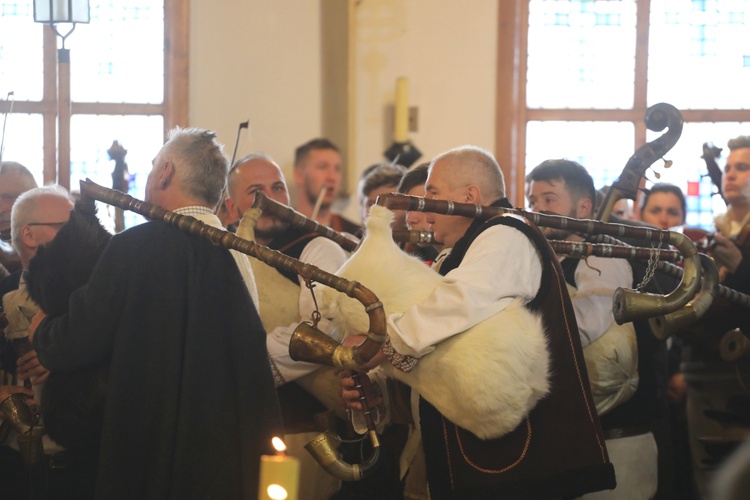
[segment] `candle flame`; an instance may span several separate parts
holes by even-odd
[[[285,488],[279,485],[275,484],[270,484],[267,489],[268,496],[273,500],[284,500],[288,498],[288,494]]]
[[[283,441],[279,438],[277,437],[273,437],[272,440],[272,444],[275,449],[279,452],[285,452],[287,448]]]

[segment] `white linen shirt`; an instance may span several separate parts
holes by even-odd
[[[521,297],[526,304],[537,295],[540,286],[542,270],[541,260],[531,240],[519,230],[505,225],[494,225],[485,230],[472,242],[459,266],[446,274],[443,280],[425,301],[415,305],[402,314],[393,314],[388,317],[388,334],[392,347],[400,354],[419,358],[433,351],[436,344],[477,324],[506,308],[514,299]]]
[[[576,268],[574,277],[577,290],[576,294],[571,299],[579,331],[582,347],[586,346],[603,335],[614,324],[613,303],[613,294],[618,287],[631,288],[633,280],[631,266],[625,259],[619,259],[590,256],[585,260],[581,260]]]
[[[299,323],[297,322],[290,325],[276,327],[267,335],[267,349],[274,365],[285,382],[290,382],[320,368],[319,364],[295,361],[289,356],[289,344],[293,333]],[[337,244],[331,240],[324,237],[316,237],[307,244],[301,253],[299,260],[304,263],[310,264],[330,273],[335,273],[344,263],[348,257],[345,251]],[[311,292],[306,286],[302,278],[298,277],[300,288],[298,307],[301,320],[309,320],[315,307]],[[331,322],[322,317],[318,324],[317,328],[326,333],[331,329]],[[280,275],[279,279],[287,279]],[[319,286],[313,290],[319,290]]]

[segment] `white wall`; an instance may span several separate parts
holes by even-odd
[[[320,134],[321,111],[320,104],[320,28],[318,2],[291,0],[191,0],[190,28],[189,125],[216,130],[231,156],[235,144],[239,122],[250,120],[249,129],[242,132],[237,158],[252,152],[265,152],[273,156],[289,174],[295,147]]]
[[[392,109],[396,77],[405,76],[409,79],[410,105],[419,107],[419,129],[410,138],[423,153],[423,161],[440,152],[468,142],[493,151],[495,146],[495,100],[497,17],[498,1],[492,0],[457,1],[453,0],[362,0],[356,4],[355,25],[355,165],[348,166],[353,173],[350,189],[364,167],[383,159],[382,153],[392,142]],[[321,43],[319,2],[302,0],[192,0],[190,16],[190,125],[216,130],[231,156],[239,123],[250,118],[250,133],[242,136],[238,156],[254,151],[264,151],[275,157],[290,176],[294,147],[321,133]],[[356,204],[351,202],[345,214],[357,220]]]

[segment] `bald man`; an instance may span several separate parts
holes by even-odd
[[[255,241],[333,274],[346,261],[347,255],[335,242],[315,234],[306,234],[289,227],[288,223],[269,215],[261,215],[254,228]],[[257,191],[282,204],[289,205],[290,198],[285,178],[281,170],[271,157],[261,154],[251,154],[237,161],[229,173],[227,208],[236,218],[240,218],[252,204]],[[270,324],[264,319],[264,324],[269,334],[269,351],[274,362],[277,386],[294,380],[317,369],[318,365],[294,362],[289,358],[288,349],[289,339],[297,322],[293,325]],[[277,275],[284,278],[298,288],[298,316],[304,319],[309,318],[314,306],[311,294],[305,287],[303,282],[296,274],[278,271]],[[261,319],[265,318],[264,308],[276,306],[272,304],[266,304],[261,296]],[[326,329],[328,325],[323,319],[318,328]],[[263,293],[262,286],[259,284],[259,294]]]
[[[296,274],[273,269],[252,258],[253,270],[258,287],[261,319],[268,334],[267,345],[281,404],[286,431],[286,442],[291,454],[302,460],[301,481],[306,487],[300,499],[327,498],[338,490],[339,483],[321,469],[303,448],[317,433],[312,434],[312,414],[338,404],[336,380],[331,370],[315,364],[292,361],[289,355],[289,342],[294,331],[301,321],[310,319],[316,306],[311,292]],[[241,218],[251,206],[258,192],[283,205],[289,205],[290,198],[284,175],[276,162],[269,156],[262,154],[251,154],[237,161],[229,173],[226,205],[232,219]],[[253,229],[255,241],[333,274],[344,262],[348,256],[335,242],[314,233],[305,233],[289,227],[288,223],[266,214],[259,217]],[[311,390],[320,386],[320,380],[333,381],[329,393]],[[242,237],[253,237],[245,233],[247,220],[243,220],[237,234]],[[330,322],[322,318],[316,327],[329,332]],[[313,397],[303,388],[315,393]]]
[[[541,317],[546,348],[513,349],[514,355],[502,360],[513,365],[502,382],[506,386],[519,380],[519,367],[531,365],[533,359],[548,357],[549,391],[538,401],[533,391],[519,392],[502,416],[511,431],[492,439],[482,439],[453,423],[423,397],[413,398],[412,414],[421,431],[430,498],[434,499],[451,498],[551,498],[571,497],[614,487],[614,472],[607,458],[602,431],[592,403],[590,388],[581,382],[588,378],[578,361],[583,356],[571,303],[558,263],[544,237],[533,227],[515,216],[496,217],[486,221],[463,216],[430,213],[426,216],[436,239],[452,250],[438,268],[444,278],[423,301],[400,313],[391,313],[388,318],[388,339],[369,363],[359,368],[364,371],[381,362],[389,363],[398,371],[409,372],[417,368],[424,357],[434,351],[437,345],[518,304]],[[491,153],[474,146],[464,146],[440,154],[431,161],[426,182],[426,198],[450,202],[510,208],[500,167]],[[494,332],[510,343],[530,348],[528,338],[514,338],[514,316],[506,313],[507,326]],[[349,409],[361,410],[350,378],[342,379],[342,395]],[[476,362],[452,358],[454,363]],[[487,384],[488,380],[477,380],[475,384]],[[477,342],[477,352],[484,347]]]
[[[0,383],[0,400],[5,400],[11,393],[24,392],[39,401],[40,387],[49,373],[39,362],[33,350],[19,358],[14,347],[28,342],[28,331],[31,319],[38,310],[37,304],[29,298],[23,273],[19,271],[17,284],[2,297],[3,309],[7,317],[8,324],[3,331],[4,337],[2,344],[2,379]],[[40,246],[50,242],[69,219],[73,204],[67,191],[59,186],[46,186],[32,189],[18,195],[9,214],[10,232],[13,245],[20,259],[24,271],[28,269],[30,263]],[[25,498],[30,488],[30,476],[24,465],[18,449],[16,432],[11,432],[0,447],[0,483],[9,498]],[[50,454],[61,451],[60,447],[45,437],[43,442],[45,454]],[[33,380],[34,391],[21,387],[24,380]],[[6,193],[8,186],[2,186]],[[35,483],[34,490],[39,486]]]

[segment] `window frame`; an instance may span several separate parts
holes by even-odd
[[[647,105],[647,91],[649,32],[651,0],[636,0],[636,34],[634,100],[632,109],[535,109],[526,107],[526,92],[528,41],[529,0],[502,0],[498,13],[498,68],[497,72],[496,155],[505,176],[507,197],[514,206],[524,206],[526,142],[526,126],[529,121],[621,121],[632,122],[634,126],[634,151],[646,143],[647,128],[644,122]],[[685,122],[750,122],[750,110],[689,109],[680,111]]]
[[[70,119],[72,115],[86,114],[93,115],[162,115],[164,124],[164,134],[176,126],[187,126],[188,115],[189,37],[189,0],[164,0],[164,98],[161,104],[136,103],[72,102],[68,111],[65,106],[65,95],[58,96],[58,70],[66,71],[65,66],[58,65],[58,37],[49,25],[43,28],[43,95],[41,101],[14,101],[12,113],[42,114],[43,128],[43,184],[55,183],[70,189]],[[0,107],[6,113],[10,106],[8,101],[0,99]],[[71,63],[75,65],[75,53]],[[58,145],[58,131],[60,136]]]

